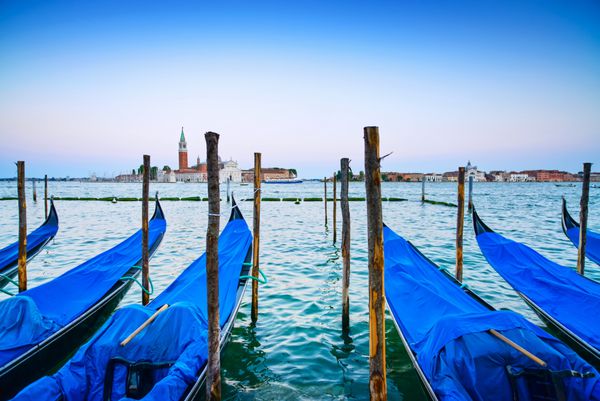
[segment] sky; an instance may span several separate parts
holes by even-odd
[[[296,168],[301,177],[322,177],[338,169],[341,157],[350,157],[353,171],[364,170],[363,126],[379,126],[382,154],[394,152],[382,162],[382,171],[450,171],[470,160],[484,170],[550,168],[579,172],[583,161],[600,162],[600,3],[596,1],[511,0],[437,1],[221,1],[10,1],[0,0],[0,177],[16,176],[16,160],[26,160],[27,176],[113,176],[141,165],[143,153],[151,155],[153,165],[176,167],[179,132],[184,127],[191,159],[206,159],[205,131],[220,133],[220,156],[237,160],[242,168],[252,168],[253,152],[262,152],[263,166]]]

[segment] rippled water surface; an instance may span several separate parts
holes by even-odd
[[[322,202],[262,202],[261,266],[269,278],[268,284],[260,288],[260,316],[256,327],[250,325],[250,291],[246,291],[245,302],[238,314],[234,331],[223,357],[224,398],[232,400],[368,399],[368,286],[365,202],[351,202],[352,239],[351,252],[351,331],[343,336],[341,329],[341,244],[333,244],[332,204],[328,203],[328,223],[326,227]],[[532,247],[551,259],[567,266],[576,266],[577,250],[562,233],[560,223],[561,195],[566,197],[573,215],[578,216],[580,185],[541,183],[475,183],[474,200],[482,219],[496,231]],[[56,201],[61,227],[54,241],[28,265],[29,286],[39,285],[117,243],[140,227],[141,202]],[[383,196],[408,198],[408,202],[383,202],[384,221],[399,234],[410,240],[426,255],[440,265],[453,269],[456,208],[419,203],[421,184],[383,183]],[[164,201],[163,206],[168,224],[166,236],[151,262],[151,273],[157,295],[186,267],[205,250],[207,202]],[[476,244],[469,216],[465,220],[464,281],[495,307],[512,309],[541,325],[535,315],[485,261]],[[418,400],[425,399],[417,378],[391,320],[387,318],[387,374],[390,399]],[[72,183],[50,183],[50,192],[57,196],[102,197],[141,196],[141,184]],[[323,183],[305,183],[294,185],[263,185],[263,197],[321,197]],[[17,201],[0,201],[0,248],[17,239]],[[161,197],[206,196],[206,184],[152,184],[151,189],[160,191]],[[428,184],[428,198],[455,203],[456,183]],[[593,186],[590,195],[589,229],[600,231],[600,189]],[[28,231],[43,222],[44,202],[32,203],[29,185],[28,190]],[[16,196],[16,183],[3,181],[0,185],[0,197]],[[238,200],[252,197],[252,187],[233,185]],[[141,302],[140,290],[132,287],[123,303]],[[239,206],[251,226],[252,202],[241,201]],[[587,275],[600,280],[600,267],[587,260]],[[364,196],[364,183],[351,183],[351,196]],[[338,240],[341,235],[341,212],[338,206]],[[224,201],[222,227],[226,221],[228,207]]]

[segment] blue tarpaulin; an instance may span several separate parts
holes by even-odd
[[[394,319],[438,398],[442,400],[472,400],[501,401],[513,399],[514,391],[525,400],[532,388],[522,375],[511,384],[511,376],[506,373],[509,366],[513,372],[540,371],[540,366],[522,354],[490,334],[488,330],[493,328],[545,361],[551,371],[573,371],[598,374],[595,370],[561,342],[514,312],[491,310],[466,293],[463,289],[440,271],[437,266],[423,255],[411,244],[387,227],[384,227],[385,287],[386,299]],[[600,399],[600,384],[598,378],[569,377],[562,378],[569,400],[583,400]]]
[[[48,401],[59,400],[62,395],[65,401],[83,400],[90,401],[101,401],[105,391],[111,394],[111,400],[132,400],[126,396],[126,379],[133,369],[132,365],[147,363],[151,366],[145,378],[145,385],[152,388],[142,399],[160,401],[179,400],[189,386],[196,382],[200,370],[205,364],[208,356],[207,343],[206,258],[205,254],[190,265],[172,284],[146,307],[132,305],[119,309],[90,340],[53,376],[43,378],[23,390],[14,400]],[[248,226],[241,217],[230,221],[219,237],[219,290],[221,327],[228,320],[235,307],[237,290],[242,266],[251,246],[252,238]],[[171,305],[125,347],[118,345],[143,322],[164,304]],[[112,371],[108,368],[112,364]]]
[[[126,240],[58,277],[46,283],[23,292],[13,297],[0,302],[0,367],[45,339],[72,321],[96,303],[133,266],[141,259],[141,229]],[[153,218],[149,224],[149,249],[161,239],[166,229],[166,222],[161,213],[159,218]]]
[[[563,198],[563,230],[572,243],[579,248],[580,224],[572,218],[568,212],[566,205],[566,202]],[[586,256],[599,265],[600,265],[600,234],[586,229],[586,248],[585,252]]]
[[[28,235],[27,236],[27,261],[31,259],[31,253],[37,250],[55,236],[58,230],[58,217],[55,209],[53,203],[51,203],[50,212],[45,222],[39,227]],[[0,250],[0,273],[4,273],[4,272],[17,264],[18,254],[18,241]]]
[[[549,260],[528,246],[506,238],[488,229],[480,231],[477,236],[477,241],[484,256],[493,268],[517,291],[523,294],[552,317],[596,349],[600,349],[600,320],[597,315],[600,308],[600,284],[580,275],[573,269],[558,264]]]

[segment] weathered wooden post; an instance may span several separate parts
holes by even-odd
[[[459,167],[458,178],[458,203],[457,201],[458,209],[457,220],[456,243],[456,279],[461,282],[463,278],[463,238],[464,216],[464,191],[465,171],[465,167]]]
[[[384,280],[383,229],[381,195],[381,183],[379,141],[379,132],[378,127],[364,127],[365,153],[365,181],[367,205],[368,235],[369,302],[369,338],[370,378],[369,382],[370,396],[371,401],[380,401],[387,400],[385,340],[385,303]]]
[[[334,171],[333,178],[333,243],[335,244],[337,240],[337,188],[337,184],[336,186],[337,180],[336,174]]]
[[[208,194],[209,204],[206,255],[207,295],[208,323],[208,351],[206,391],[206,399],[212,401],[221,399],[220,354],[219,293],[219,268],[218,245],[220,209],[219,173],[218,150],[219,134],[212,132],[207,132],[205,136],[207,151]]]
[[[327,179],[325,176],[323,181],[324,183],[324,208],[325,222],[325,226],[327,226]]]
[[[27,253],[27,239],[26,216],[25,180],[25,165],[24,161],[18,161],[17,164],[18,194],[18,205],[19,227],[19,234],[18,238],[19,242],[18,251],[18,272],[19,292],[27,291],[27,273],[26,269]]]
[[[231,201],[230,190],[230,179],[231,178],[227,177],[227,182],[226,180],[227,188],[227,202],[229,203]]]
[[[472,211],[473,205],[472,197],[473,187],[473,176],[471,175],[469,175],[468,184],[468,211],[469,213]]]
[[[32,178],[32,183],[33,201],[36,202],[37,202],[37,198],[36,183],[36,179],[34,178]]]
[[[579,244],[578,251],[577,270],[579,274],[584,275],[585,265],[585,252],[587,236],[588,200],[589,202],[589,191],[591,168],[591,163],[588,162],[584,163],[582,189],[582,194],[580,202],[580,225]]]
[[[149,267],[148,238],[149,234],[148,232],[149,228],[148,223],[149,213],[148,211],[149,195],[150,163],[150,155],[143,155],[143,176],[142,199],[142,288],[142,304],[146,306],[149,302]]]
[[[346,332],[349,328],[349,295],[350,273],[350,215],[348,199],[349,185],[349,158],[341,158],[341,201],[342,221],[342,249],[343,269],[342,292],[342,329]]]
[[[425,183],[426,179],[424,174],[422,177],[422,190],[421,201],[424,202],[425,202]]]
[[[49,217],[48,216],[48,182],[47,175],[45,175],[44,178],[44,193],[45,211],[45,218]]]
[[[253,254],[252,277],[259,277],[259,264],[260,260],[259,256],[260,244],[260,216],[261,194],[261,153],[254,153],[254,198],[253,221]],[[252,279],[252,298],[251,319],[253,323],[256,323],[258,316],[258,281]]]

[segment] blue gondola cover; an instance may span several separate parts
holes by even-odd
[[[54,375],[37,381],[22,391],[14,400],[57,401],[61,395],[67,400],[101,401],[106,393],[113,400],[131,400],[125,396],[131,389],[131,372],[135,370],[135,366],[146,366],[145,385],[152,389],[141,399],[161,401],[180,400],[187,388],[196,382],[200,368],[205,365],[208,354],[207,348],[206,259],[205,253],[190,265],[172,284],[146,307],[131,305],[120,309],[112,316],[89,342],[83,345],[73,358]],[[243,219],[233,219],[227,225],[219,237],[219,290],[221,327],[227,321],[235,306],[238,283],[243,264],[252,242],[251,232]],[[151,325],[124,347],[118,344],[164,304],[170,305]]]
[[[387,302],[394,319],[439,400],[495,400],[499,401],[512,400],[516,392],[524,401],[533,389],[520,373],[543,371],[536,363],[490,334],[488,330],[496,330],[539,357],[547,363],[549,369],[555,372],[575,371],[585,374],[595,374],[596,378],[566,377],[562,378],[568,400],[583,400],[600,399],[600,384],[595,369],[579,357],[561,342],[514,312],[491,310],[466,293],[462,288],[439,271],[436,265],[425,257],[410,243],[388,228],[384,226],[385,289]],[[506,374],[509,367],[516,378],[511,385],[511,375]]]
[[[141,229],[126,240],[58,277],[46,283],[23,292],[0,303],[0,366],[3,366],[71,322],[99,300],[141,257]],[[153,218],[149,224],[149,247],[162,238],[166,228],[166,222],[161,214],[160,218]]]
[[[477,236],[477,241],[482,252],[492,267],[517,291],[523,294],[533,301],[536,305],[596,349],[600,349],[600,321],[597,317],[600,309],[600,284],[580,275],[573,269],[558,264],[549,260],[528,246],[506,238],[492,231],[482,231]]]

